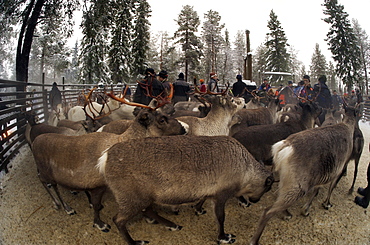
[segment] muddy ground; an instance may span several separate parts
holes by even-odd
[[[30,149],[26,145],[12,162],[12,166],[9,173],[1,179],[0,198],[0,245],[43,244],[76,244],[99,245],[107,244],[111,245],[124,243],[111,219],[116,212],[117,207],[111,193],[106,194],[103,201],[105,207],[101,213],[101,218],[113,227],[110,232],[104,233],[93,227],[93,211],[89,208],[86,196],[82,192],[75,196],[62,189],[62,195],[69,204],[77,211],[77,215],[69,216],[63,211],[54,209],[50,198],[37,178],[35,165]],[[349,195],[347,193],[353,178],[353,162],[351,162],[348,171],[348,175],[342,179],[333,193],[331,201],[334,206],[329,210],[325,210],[321,205],[325,198],[327,188],[322,190],[314,201],[309,217],[300,216],[301,207],[306,199],[301,200],[289,210],[295,216],[289,221],[282,220],[282,215],[277,215],[270,220],[261,238],[261,244],[352,244],[361,245],[370,244],[370,216],[368,210],[355,205],[353,201],[356,193]],[[189,206],[182,207],[179,215],[173,215],[165,208],[158,208],[161,215],[184,227],[181,231],[168,231],[165,227],[146,223],[140,215],[130,222],[129,229],[134,239],[147,240],[153,245],[216,244],[217,232],[217,227],[212,210],[212,203],[208,200],[205,205],[208,214],[200,216],[195,215],[193,209]],[[248,244],[256,228],[257,222],[264,209],[273,202],[276,197],[276,183],[271,191],[264,195],[260,202],[244,209],[238,206],[236,198],[228,201],[226,208],[225,232],[236,235],[236,244]],[[368,148],[370,136],[370,125],[362,123],[361,127],[365,137],[365,145],[359,168],[359,173],[355,188],[366,186],[366,169],[370,159]]]

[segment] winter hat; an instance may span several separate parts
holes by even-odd
[[[152,74],[155,75],[155,72],[153,68],[147,68],[145,71],[145,75],[149,75],[150,72]]]
[[[242,76],[240,74],[236,76],[237,81],[238,80],[242,80]]]
[[[163,70],[159,72],[158,76],[162,78],[167,78],[168,76],[168,75],[167,71]]]

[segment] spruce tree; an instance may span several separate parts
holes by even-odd
[[[150,6],[146,0],[134,0],[135,9],[134,20],[133,34],[132,41],[132,76],[136,77],[140,74],[143,74],[146,68],[148,68],[147,62],[146,62],[149,49],[150,31],[150,24],[148,19],[150,16],[151,10]]]
[[[326,40],[332,53],[334,61],[336,62],[336,72],[339,78],[341,78],[343,82],[346,86],[348,91],[352,90],[353,86],[358,84],[362,78],[360,73],[361,65],[361,55],[359,47],[357,46],[358,42],[357,38],[354,33],[353,27],[348,19],[348,14],[344,10],[344,6],[339,4],[337,0],[325,0],[324,7],[324,14],[329,16],[323,20],[330,25],[330,29],[327,34],[327,38]]]
[[[111,22],[109,17],[107,5],[109,4],[104,0],[100,0],[90,5],[89,9],[85,10],[83,14],[82,30],[83,36],[81,47],[81,53],[79,62],[80,64],[80,79],[82,83],[95,84],[102,82],[110,83],[109,74],[109,68],[106,59],[109,48],[108,43],[109,32],[108,27]]]
[[[287,51],[287,46],[289,46],[285,33],[277,16],[272,9],[270,15],[270,19],[267,25],[270,31],[267,35],[267,40],[265,44],[267,46],[266,59],[266,71],[277,72],[289,72],[289,54]],[[274,82],[279,83],[282,76],[272,76],[271,79],[273,84]]]
[[[322,54],[318,43],[315,46],[314,52],[311,58],[311,63],[310,67],[311,75],[311,81],[316,80],[322,75],[327,75],[327,64],[325,56]]]
[[[239,30],[236,35],[234,40],[233,61],[234,65],[234,69],[238,75],[239,74],[242,75],[244,70],[244,59],[246,55],[246,46],[245,35],[245,31],[243,31]]]
[[[352,20],[353,24],[354,32],[357,38],[358,44],[356,45],[360,48],[361,64],[361,73],[364,78],[365,83],[360,85],[361,90],[367,93],[368,95],[368,85],[369,87],[368,78],[368,73],[370,66],[370,41],[368,36],[365,30],[363,30],[357,20],[353,19],[355,20]],[[363,89],[366,88],[366,91]]]
[[[119,81],[129,81],[131,74],[131,63],[132,59],[131,46],[131,36],[133,13],[132,14],[133,7],[132,0],[115,0],[110,3],[109,8],[110,8],[111,26],[109,27],[110,31],[110,42],[108,56],[109,54],[109,60],[108,62],[111,74],[111,81],[116,84]]]
[[[179,62],[185,70],[184,75],[185,75],[185,79],[187,82],[188,77],[192,77],[196,76],[196,72],[199,67],[200,61],[202,54],[202,46],[201,42],[199,38],[196,34],[198,30],[200,23],[199,17],[196,11],[194,11],[193,7],[189,5],[185,5],[178,16],[178,18],[176,21],[179,27],[178,28],[174,35],[175,40],[175,44],[179,44],[183,53],[182,54],[179,60]]]

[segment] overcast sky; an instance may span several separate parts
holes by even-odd
[[[324,0],[227,0],[220,1],[198,0],[182,0],[178,1],[170,0],[147,0],[151,6],[152,14],[150,18],[152,32],[167,31],[171,36],[176,31],[178,27],[175,21],[184,5],[190,5],[197,12],[201,20],[200,30],[203,23],[204,14],[210,10],[217,11],[221,17],[221,23],[224,23],[230,34],[230,38],[233,43],[236,34],[238,30],[250,30],[250,39],[252,52],[265,40],[266,34],[270,31],[267,27],[270,12],[273,10],[277,16],[285,33],[289,43],[298,53],[298,59],[303,62],[308,70],[316,43],[318,43],[323,54],[327,57],[327,61],[331,60],[331,54],[325,41],[326,35],[329,30],[330,25],[322,20],[327,16],[323,14],[324,6],[321,6]],[[349,20],[357,19],[360,25],[367,33],[370,37],[370,0],[339,0],[340,4],[344,5],[344,9],[349,15]]]

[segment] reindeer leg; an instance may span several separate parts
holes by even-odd
[[[344,174],[342,174],[338,176],[337,179],[333,180],[330,184],[328,191],[328,194],[326,199],[322,204],[323,207],[328,210],[330,208],[333,206],[330,202],[330,199],[332,192],[340,180],[343,175]],[[347,167],[348,166],[345,166],[343,172],[344,173],[345,170],[346,172]]]
[[[61,205],[61,204],[57,197],[56,198],[50,190],[51,186],[51,185],[44,182],[42,182],[42,184],[46,190],[48,194],[49,194],[52,199],[54,204],[54,208],[56,209],[60,209]]]
[[[266,208],[261,217],[259,220],[258,227],[253,236],[250,242],[250,245],[257,245],[259,244],[259,240],[267,223],[276,213],[284,211],[284,212],[294,203],[300,198],[304,195],[305,192],[302,189],[298,188],[283,188],[279,190],[279,194],[277,198],[277,199],[273,205],[267,208]]]
[[[358,167],[361,154],[360,156],[356,156],[355,161],[354,177],[353,180],[352,184],[348,192],[349,196],[350,195],[353,193],[354,187],[356,180],[358,171]]]
[[[141,245],[149,243],[148,241],[134,241],[128,232],[126,225],[127,225],[128,220],[129,220],[135,216],[136,214],[140,212],[140,208],[136,205],[131,205],[129,206],[125,205],[124,207],[120,207],[118,213],[113,217],[113,221],[117,227],[123,237],[127,243],[127,244],[132,245]]]
[[[174,231],[181,230],[182,228],[182,226],[177,225],[174,223],[166,219],[159,215],[158,214],[158,213],[153,210],[152,206],[150,206],[148,207],[142,211],[144,215],[145,216],[151,219],[153,219],[159,223],[160,223],[166,226],[169,230]]]
[[[206,212],[203,208],[203,205],[206,200],[205,198],[201,200],[198,203],[193,206],[195,210],[195,214],[197,215],[201,215],[206,214],[207,210]]]
[[[101,203],[102,198],[106,190],[106,187],[100,187],[102,188],[97,188],[90,191],[91,193],[91,200],[90,200],[94,210],[94,227],[96,227],[100,230],[104,232],[109,232],[109,231],[111,227],[110,225],[103,222],[100,218],[100,210],[103,209],[103,205]]]
[[[215,204],[214,209],[215,213],[218,223],[218,242],[219,244],[224,243],[231,244],[235,242],[235,235],[229,234],[225,234],[224,230],[225,212],[225,206],[227,199],[228,198],[224,197],[221,195],[215,200]]]
[[[66,203],[64,201],[61,197],[58,187],[56,184],[52,184],[51,186],[52,186],[56,194],[62,205],[64,209],[67,214],[72,215],[76,214],[76,211],[73,209]]]
[[[314,198],[318,195],[320,187],[319,189],[319,187],[315,187],[312,194],[311,195],[309,199],[305,205],[303,207],[302,215],[307,217],[309,214],[309,210],[312,204]]]

